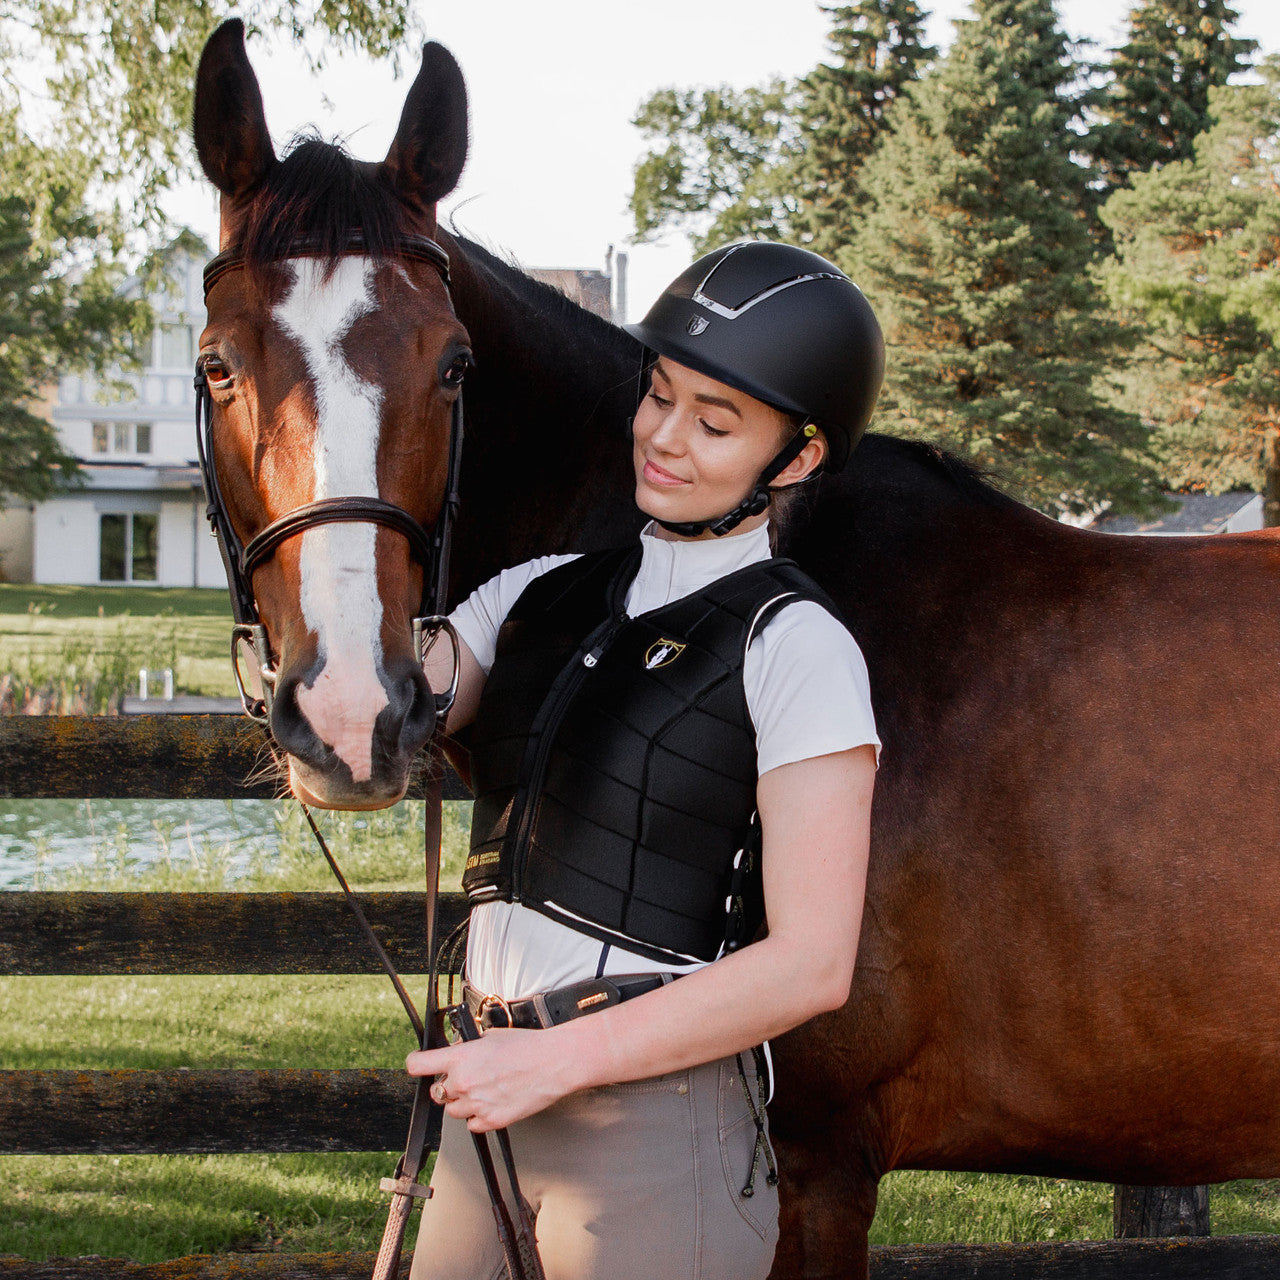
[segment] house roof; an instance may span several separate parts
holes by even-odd
[[[1261,503],[1260,494],[1239,491],[1216,495],[1198,493],[1164,495],[1179,504],[1177,509],[1152,519],[1129,516],[1101,516],[1089,527],[1100,532],[1135,534],[1212,534],[1221,531],[1228,522],[1252,503]]]
[[[197,463],[181,461],[153,461],[149,462],[96,460],[81,463],[81,472],[88,490],[189,490],[201,488],[202,483]]]

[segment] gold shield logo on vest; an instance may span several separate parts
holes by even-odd
[[[649,647],[644,656],[644,670],[653,670],[670,664],[687,648],[685,643],[665,638],[660,638]]]

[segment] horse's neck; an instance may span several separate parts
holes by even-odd
[[[467,438],[454,573],[455,592],[464,592],[504,567],[536,555],[613,545],[632,536],[642,521],[633,504],[633,473],[623,431],[635,404],[639,347],[620,331],[544,290],[512,267],[462,241],[451,240],[454,306],[471,337],[477,364],[464,389]]]

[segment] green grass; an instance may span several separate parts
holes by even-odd
[[[0,584],[0,673],[9,673],[11,683],[39,699],[42,713],[69,711],[101,712],[112,708],[123,693],[136,693],[139,667],[175,670],[175,692],[217,696],[236,695],[229,662],[230,607],[226,591],[127,587],[115,588]]]
[[[195,840],[171,824],[153,820],[154,840],[161,856],[144,860],[130,842],[125,826],[92,832],[84,859],[74,866],[51,870],[39,839],[31,887],[39,890],[180,892],[184,891],[299,892],[332,890],[337,886],[297,803],[280,800],[274,809],[275,838],[254,839],[236,862],[230,842],[219,843],[203,836]],[[423,801],[405,801],[389,809],[366,812],[316,811],[316,819],[350,883],[362,891],[418,890],[422,884]],[[442,818],[441,886],[447,891],[459,889],[467,849],[470,818],[470,803],[445,803]]]
[[[378,1189],[378,1180],[393,1173],[395,1157],[391,1153],[279,1156],[0,1157],[0,1251],[36,1260],[92,1254],[154,1263],[198,1253],[265,1251],[309,1252],[377,1250],[386,1214],[386,1198]],[[406,1238],[406,1253],[412,1249],[417,1223],[416,1214]]]
[[[89,1254],[155,1262],[192,1253],[267,1249],[297,1252],[377,1249],[387,1204],[377,1182],[394,1168],[394,1152],[279,1156],[0,1156],[0,1251],[38,1259]],[[371,1067],[398,1069],[414,1042],[402,1009],[385,977],[313,974],[309,976],[0,978],[0,1069],[25,1069]],[[276,848],[256,854],[246,882],[224,854],[175,841],[169,862],[143,869],[125,842],[107,832],[81,867],[41,873],[43,889],[249,889],[302,891],[333,888],[330,875],[295,805],[280,805]],[[346,873],[358,890],[419,888],[422,802],[411,802],[376,814],[321,814],[321,821]],[[468,806],[446,805],[444,885],[456,889],[464,855]],[[405,974],[411,993],[420,994],[426,979]]]
[[[41,614],[64,619],[114,617],[127,614],[134,617],[159,617],[171,614],[187,617],[206,617],[222,619],[229,627],[232,617],[226,589],[152,588],[133,586],[108,587],[59,585],[0,584],[0,615],[20,616],[37,609]]]

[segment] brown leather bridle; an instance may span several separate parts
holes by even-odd
[[[445,492],[439,515],[429,531],[406,510],[376,497],[352,496],[322,499],[301,505],[276,519],[243,544],[233,528],[219,486],[213,446],[213,402],[202,356],[195,368],[197,449],[206,498],[206,516],[217,539],[228,581],[235,622],[232,632],[231,653],[237,686],[247,715],[269,728],[276,678],[276,664],[252,589],[253,574],[283,542],[323,523],[371,523],[392,529],[407,539],[412,557],[423,567],[423,591],[418,612],[412,623],[414,645],[420,662],[440,631],[451,630],[444,615],[452,530],[458,509],[463,426],[461,392],[452,406],[448,468]],[[448,254],[433,238],[411,234],[395,241],[395,257],[427,263],[438,271],[447,291],[450,286]],[[211,288],[227,273],[245,268],[245,254],[233,249],[217,254],[204,268],[203,285],[206,302]],[[252,646],[263,696],[252,693],[240,667],[240,645],[246,641]],[[449,689],[436,696],[438,722],[442,723],[455,696],[459,671],[457,643],[452,636],[455,670]],[[304,239],[291,244],[284,257],[328,257],[328,252],[316,241]],[[367,253],[363,232],[349,231],[341,251],[345,256]]]

